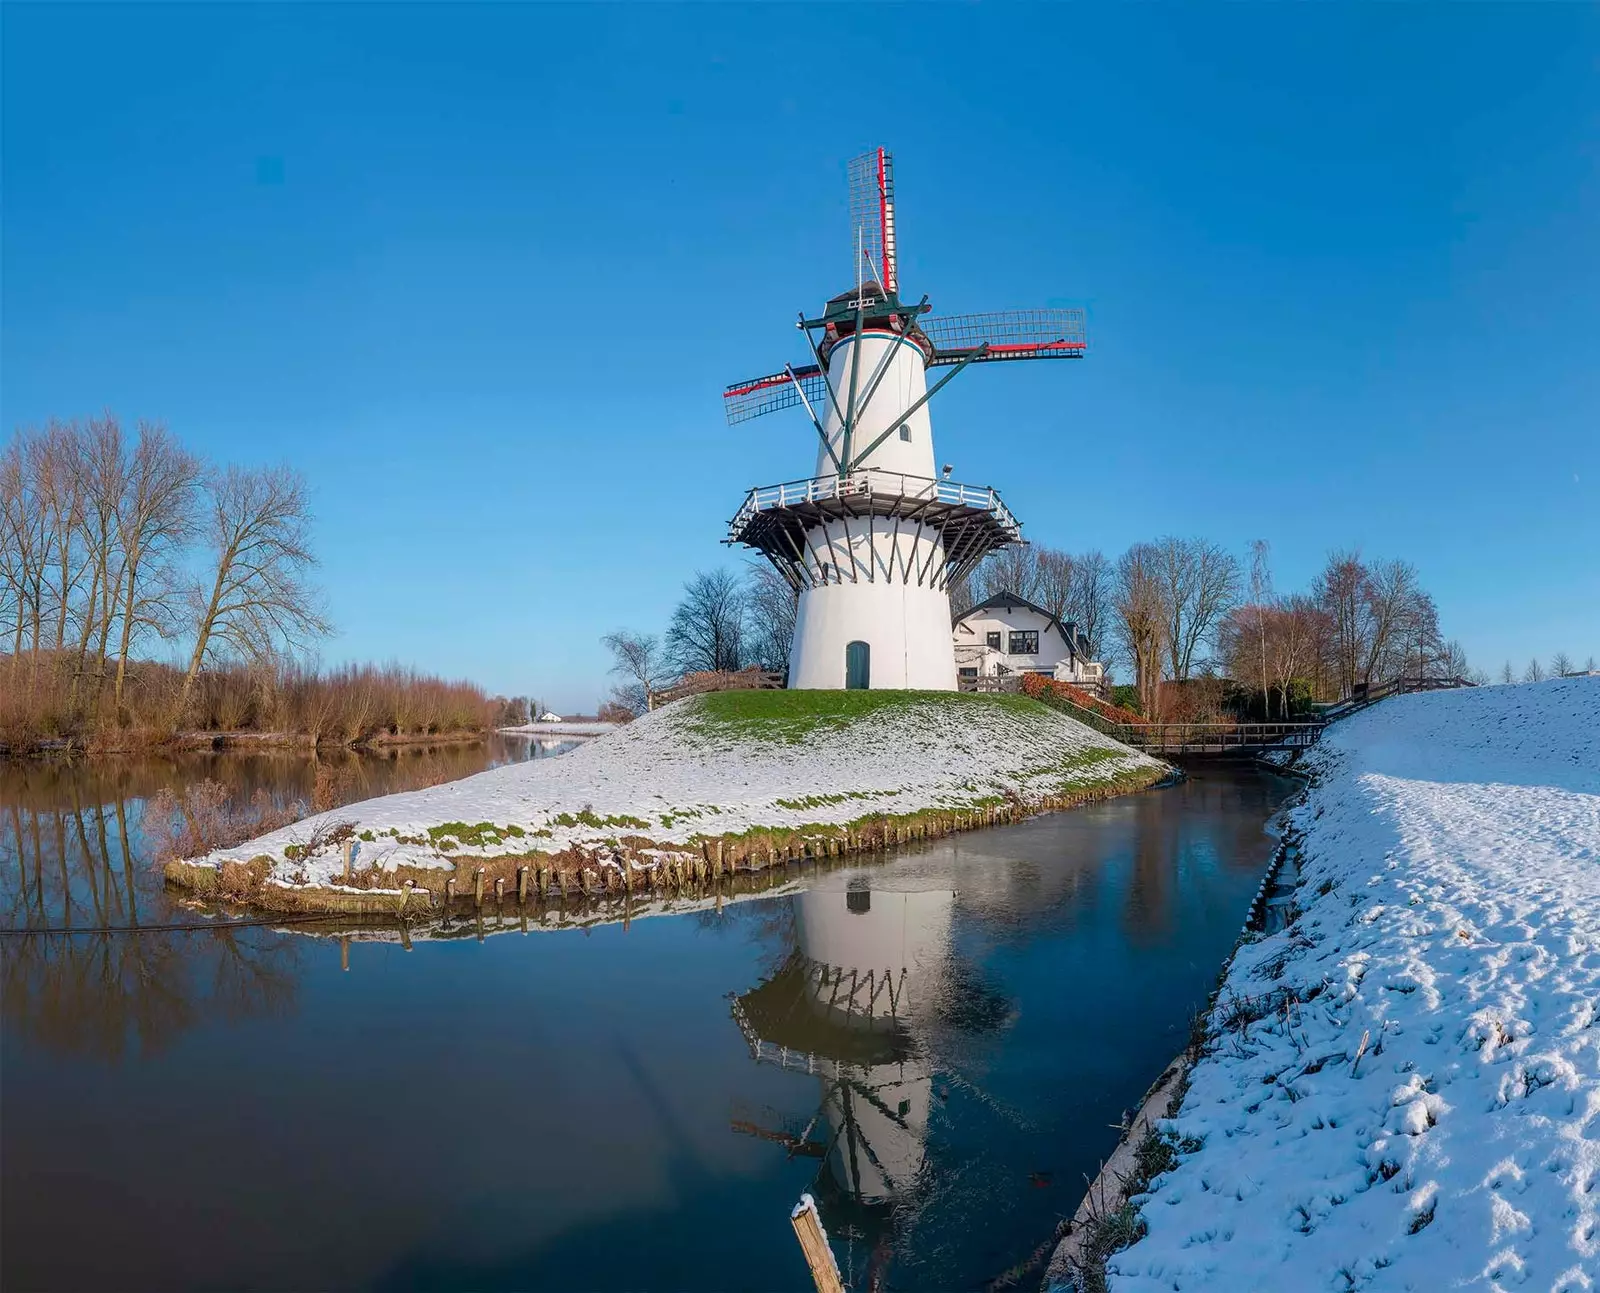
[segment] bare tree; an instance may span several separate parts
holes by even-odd
[[[1332,620],[1336,672],[1341,696],[1349,696],[1360,675],[1361,664],[1365,656],[1366,630],[1365,610],[1368,573],[1357,551],[1337,551],[1330,554],[1325,568],[1315,581],[1313,593]]]
[[[139,424],[138,441],[129,466],[127,487],[117,515],[118,539],[122,554],[121,621],[114,699],[118,712],[122,711],[129,655],[140,631],[152,628],[161,633],[168,629],[172,611],[170,593],[175,580],[171,562],[193,531],[195,496],[202,472],[201,460],[181,447],[160,424]]]
[[[1090,550],[1074,557],[1070,592],[1067,608],[1068,616],[1087,640],[1092,658],[1103,659],[1105,652],[1104,632],[1109,608],[1112,602],[1112,569],[1104,553],[1098,550]]]
[[[21,444],[21,437],[16,435],[0,454],[0,624],[11,638],[11,669],[13,686],[21,658],[22,628],[25,621],[27,563],[24,553],[24,534],[28,526]]]
[[[310,510],[304,478],[286,466],[263,469],[229,467],[206,480],[206,511],[203,529],[216,561],[208,592],[202,584],[189,590],[194,611],[194,646],[179,698],[178,714],[185,713],[199,670],[219,643],[246,662],[266,658],[276,649],[299,650],[331,631],[305,578],[316,563],[309,544]]]
[[[1324,614],[1311,598],[1297,594],[1279,601],[1273,609],[1268,637],[1271,678],[1279,693],[1279,717],[1286,720],[1289,716],[1292,684],[1309,672],[1320,636],[1317,622]]]
[[[1440,653],[1439,662],[1445,677],[1469,679],[1474,672],[1469,666],[1465,648],[1458,640],[1452,639],[1444,644]]]
[[[1365,651],[1362,680],[1369,684],[1386,674],[1403,674],[1407,638],[1417,639],[1424,632],[1422,626],[1431,608],[1431,598],[1424,608],[1415,568],[1401,559],[1375,562],[1370,568],[1364,589]],[[1399,667],[1382,668],[1393,653],[1399,656]]]
[[[674,667],[685,673],[703,671],[734,671],[742,666],[744,651],[743,634],[745,609],[743,591],[736,576],[723,568],[708,572],[697,572],[685,585],[684,597],[675,609],[666,634],[666,652]]]
[[[116,419],[109,414],[89,421],[84,433],[77,468],[85,501],[81,520],[82,541],[91,578],[81,618],[76,665],[73,680],[74,691],[86,670],[90,644],[98,638],[98,682],[103,687],[109,639],[112,630],[122,576],[117,539],[117,515],[127,486],[128,466],[121,428]]]
[[[1172,679],[1188,680],[1196,649],[1207,639],[1238,597],[1238,561],[1215,543],[1201,539],[1184,539],[1168,536],[1155,543],[1157,581],[1162,605],[1165,638]]]
[[[979,563],[971,577],[971,590],[975,601],[980,602],[1003,592],[1031,601],[1035,599],[1038,589],[1038,551],[1033,545],[1018,543],[992,552]]]
[[[666,667],[658,639],[654,635],[637,633],[624,629],[618,629],[604,636],[601,641],[613,657],[610,673],[621,676],[625,681],[613,690],[613,701],[637,715],[652,710]],[[533,710],[537,718],[536,703]]]
[[[1140,543],[1130,548],[1118,561],[1113,604],[1118,635],[1133,668],[1143,710],[1147,717],[1156,717],[1157,713],[1167,621],[1162,578],[1162,554],[1154,544]]]
[[[1536,657],[1531,659],[1523,676],[1523,682],[1539,682],[1545,680],[1545,671]]]
[[[788,675],[798,604],[798,593],[776,569],[765,561],[748,562],[745,578],[746,633],[749,658],[766,669]]]
[[[1035,572],[1035,602],[1060,622],[1070,619],[1069,609],[1072,599],[1075,563],[1072,555],[1060,550],[1041,546],[1036,549]]]
[[[1573,672],[1573,664],[1569,657],[1563,652],[1558,651],[1552,658],[1550,668],[1551,677],[1562,677]]]
[[[1503,684],[1510,684],[1515,683],[1516,679],[1511,661],[1507,660],[1504,662],[1499,681]]]
[[[1269,546],[1266,540],[1253,540],[1250,546],[1251,559],[1250,563],[1249,592],[1252,616],[1254,622],[1264,713],[1268,704],[1267,619],[1268,605],[1272,597],[1272,580],[1269,562]]]

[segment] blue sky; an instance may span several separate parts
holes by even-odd
[[[850,273],[843,162],[880,141],[896,153],[903,287],[948,312],[1059,303],[1088,307],[1091,347],[1087,360],[965,372],[933,405],[937,450],[961,479],[999,486],[1036,541],[1111,552],[1163,532],[1271,542],[1280,589],[1306,584],[1332,546],[1413,560],[1475,664],[1600,652],[1600,14],[1595,6],[893,7],[3,6],[3,316],[0,421],[5,428],[104,409],[164,421],[193,446],[230,461],[295,463],[315,487],[323,580],[339,630],[325,659],[393,659],[586,708],[606,686],[598,635],[620,624],[659,629],[690,571],[739,558],[717,543],[745,488],[807,474],[813,436],[798,412],[725,427],[720,388],[801,356],[793,317],[841,288]]]

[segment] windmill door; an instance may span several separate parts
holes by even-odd
[[[868,689],[870,685],[870,645],[863,641],[853,641],[846,646],[846,689]]]

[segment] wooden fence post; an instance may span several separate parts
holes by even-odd
[[[821,1224],[814,1200],[810,1194],[805,1193],[791,1213],[791,1223],[799,1241],[818,1293],[844,1293],[844,1286]]]

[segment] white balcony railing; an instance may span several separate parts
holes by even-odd
[[[925,501],[992,512],[997,522],[1015,536],[1021,527],[993,488],[966,485],[944,479],[938,480],[868,468],[845,476],[831,475],[752,489],[730,524],[730,535],[737,536],[756,515],[766,510],[834,500],[884,498],[920,502]]]

